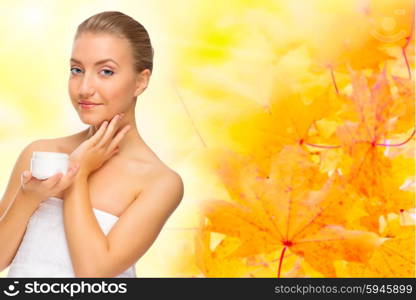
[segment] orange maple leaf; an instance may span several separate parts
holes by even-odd
[[[240,167],[240,176],[245,179],[240,182],[239,194],[233,194],[235,201],[215,200],[206,202],[203,206],[203,213],[209,220],[206,230],[222,233],[229,236],[238,237],[241,241],[241,246],[233,252],[234,256],[243,257],[282,249],[278,277],[284,256],[284,252],[288,249],[297,255],[304,257],[306,261],[317,270],[326,276],[332,277],[336,275],[333,261],[337,259],[364,262],[379,243],[378,234],[357,230],[349,230],[343,226],[347,223],[345,217],[347,211],[353,205],[353,201],[343,187],[341,177],[336,173],[325,180],[326,175],[319,177],[318,167],[308,159],[308,154],[297,146],[287,146],[273,157],[268,178],[259,177],[254,167]],[[319,187],[320,181],[325,183]]]
[[[402,101],[392,96],[385,70],[379,74],[374,75],[370,80],[375,82],[370,88],[367,79],[363,75],[351,70],[353,92],[351,96],[350,109],[346,116],[354,121],[347,121],[336,129],[344,151],[349,155],[349,159],[344,159],[339,166],[350,184],[355,187],[357,192],[367,198],[366,205],[369,215],[364,221],[370,230],[375,231],[378,226],[378,216],[393,211],[397,212],[401,209],[407,209],[414,206],[413,194],[399,189],[403,181],[399,182],[394,178],[401,174],[392,172],[396,160],[387,157],[384,152],[389,145],[383,142],[394,130],[395,124],[400,117],[405,116],[408,127],[411,123],[409,117],[405,112],[409,105],[409,101]],[[399,94],[409,93],[411,91],[401,88]],[[403,80],[396,78],[399,83],[403,84]]]
[[[415,262],[416,248],[415,239],[415,225],[402,225],[398,216],[392,213],[392,218],[388,218],[387,226],[382,230],[381,235],[385,239],[381,245],[373,254],[366,264],[358,263],[347,263],[346,275],[350,276],[354,276],[358,275],[362,277],[416,277]]]

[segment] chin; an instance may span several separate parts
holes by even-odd
[[[86,125],[97,126],[101,125],[101,123],[105,121],[105,118],[96,116],[97,117],[91,116],[80,116],[81,121]]]

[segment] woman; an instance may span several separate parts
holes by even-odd
[[[78,26],[74,41],[70,62],[69,94],[73,105],[83,123],[88,124],[89,128],[76,134],[60,138],[39,140],[30,143],[21,153],[15,165],[0,205],[0,271],[10,265],[8,277],[135,277],[134,264],[151,246],[168,218],[179,204],[183,196],[183,182],[177,173],[165,165],[145,143],[138,132],[135,117],[135,106],[137,98],[147,87],[152,70],[153,51],[148,34],[144,27],[132,18],[120,12],[108,11],[90,17]],[[33,151],[63,152],[70,154],[70,168],[66,175],[57,174],[45,180],[38,180],[30,175],[30,159]]]

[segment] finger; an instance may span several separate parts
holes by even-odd
[[[120,114],[117,114],[111,121],[104,135],[104,136],[97,145],[97,147],[102,147],[107,144],[109,143],[110,139],[114,134],[114,133],[116,126],[121,118]]]
[[[60,191],[66,189],[70,184],[73,180],[79,169],[79,166],[74,166],[70,168],[69,167],[67,174],[62,178],[61,183],[62,181],[62,186],[60,187]]]
[[[119,113],[117,119],[116,117],[113,123],[112,121],[111,127],[107,134],[106,138],[100,146],[102,147],[106,147],[111,141],[117,132],[120,127],[121,123],[121,119],[123,118],[124,114],[125,113]]]
[[[108,121],[105,120],[105,121],[101,123],[100,127],[90,139],[92,145],[96,145],[99,142],[106,131],[106,129],[108,125]]]
[[[49,189],[54,187],[60,180],[63,176],[63,173],[58,173],[50,177],[42,183],[46,186],[45,187],[49,188]]]
[[[72,160],[71,162],[70,160],[68,171],[71,169],[78,168],[80,167],[80,163],[78,161]]]
[[[75,175],[79,168],[79,164],[77,163],[75,164],[69,168],[65,176],[65,178],[67,177],[71,177]]]
[[[21,177],[21,182],[24,184],[28,183],[31,180],[32,176],[30,171],[26,170],[22,172]]]
[[[119,152],[119,147],[117,147],[111,152],[110,157],[110,158],[118,154]]]
[[[131,125],[127,125],[121,130],[120,130],[111,142],[108,148],[108,152],[112,152],[130,129],[131,129]]]
[[[68,175],[72,177],[77,173],[80,168],[80,164],[78,163],[75,164],[75,165],[70,168],[69,173]]]

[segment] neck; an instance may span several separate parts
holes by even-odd
[[[113,136],[113,139],[117,133],[128,124],[132,127],[130,129],[118,144],[119,150],[118,156],[119,155],[132,153],[134,151],[137,155],[137,148],[142,149],[148,146],[146,144],[140,135],[138,131],[134,113],[127,113],[126,111],[125,115],[118,123],[116,131]],[[83,140],[87,140],[94,135],[101,125],[101,124],[97,125],[90,125],[88,129],[84,131],[85,135]]]

